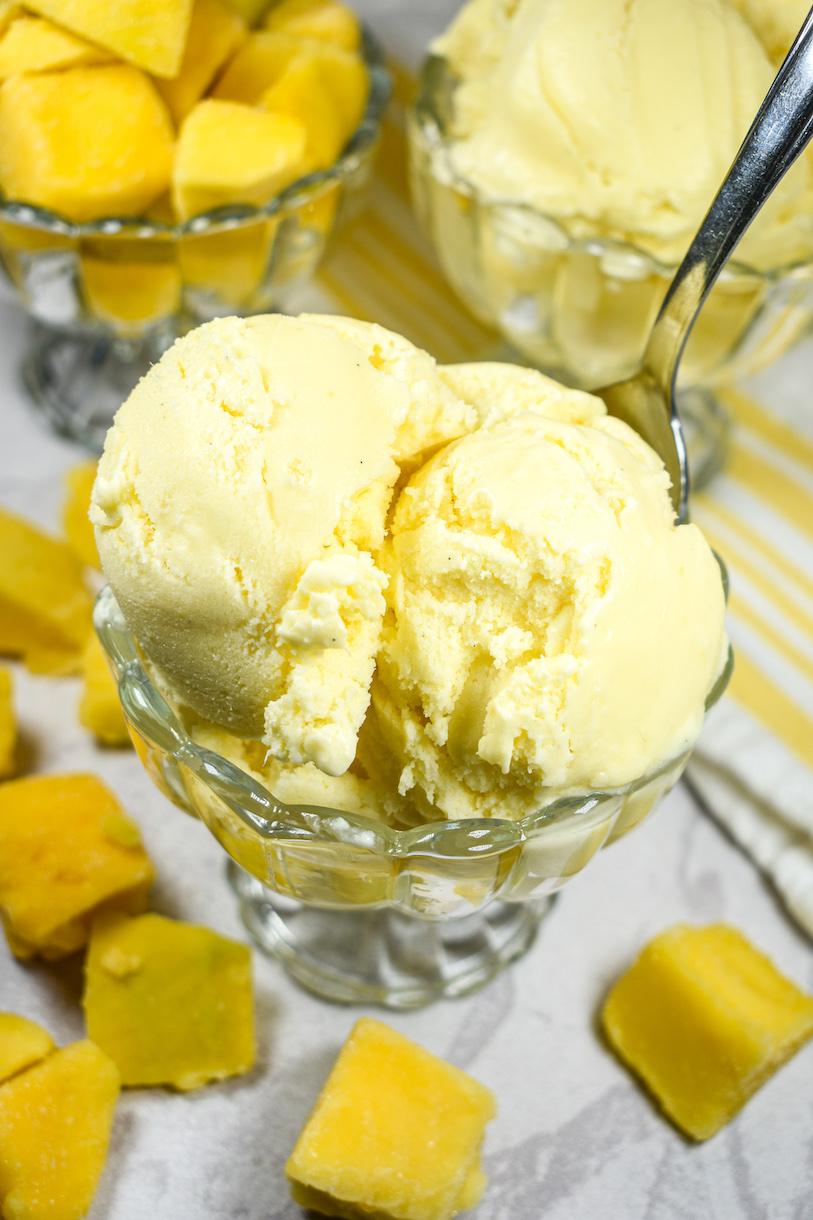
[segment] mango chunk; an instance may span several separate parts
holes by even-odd
[[[106,63],[112,58],[109,53],[42,18],[21,15],[11,21],[0,41],[0,79],[23,73],[33,73],[61,69],[71,66]]]
[[[109,1058],[90,1041],[80,1041],[64,1048],[0,1086],[0,1212],[9,1220],[78,1220],[87,1213],[104,1167],[119,1088],[118,1072]]]
[[[289,62],[277,80],[262,96],[261,103],[267,110],[290,115],[303,121],[307,134],[305,160],[309,170],[327,168],[334,162],[361,119],[366,103],[369,84],[365,66],[359,58],[337,48],[316,44],[316,51],[304,49]]]
[[[172,163],[173,134],[166,108],[146,74],[123,63],[106,66],[69,68],[65,72],[11,77],[0,86],[0,186],[8,198],[46,207],[78,222],[109,216],[139,214],[168,187]]]
[[[0,553],[4,557],[0,569],[0,654],[21,656],[30,670],[37,673],[75,672],[91,626],[91,601],[82,579],[82,569],[69,545],[50,538],[17,517],[0,509]]]
[[[79,708],[79,722],[93,733],[101,744],[110,747],[130,746],[131,740],[119,699],[117,687],[98,638],[93,632],[88,640],[82,660],[84,682]]]
[[[240,102],[249,105],[256,105],[263,95],[279,78],[289,63],[301,53],[303,48],[302,40],[288,34],[259,31],[250,34],[229,63],[212,90],[212,98]]]
[[[340,117],[330,89],[315,58],[299,56],[289,65],[280,78],[262,98],[262,106],[270,112],[289,115],[301,121],[306,130],[305,159],[305,172],[327,168],[335,161],[345,142],[345,137]]]
[[[180,132],[173,173],[173,201],[180,218],[185,219],[228,203],[263,204],[300,176],[306,140],[304,124],[290,116],[259,112],[242,104],[209,99],[198,104],[183,123]]]
[[[17,729],[12,700],[13,692],[13,686],[11,672],[5,667],[0,667],[0,780],[6,780],[15,774],[16,765]]]
[[[7,1012],[0,1012],[0,1083],[47,1057],[54,1050],[54,1043],[49,1033],[43,1028],[29,1019],[19,1015]]]
[[[373,1215],[379,1220],[445,1220],[478,1201],[487,1182],[480,1166],[480,1150],[486,1124],[496,1113],[492,1092],[459,1069],[447,1064],[378,1020],[363,1018],[356,1023],[303,1130],[286,1167],[294,1199],[304,1207],[352,1220]]]
[[[702,927],[677,925],[656,936],[612,990],[602,1010],[602,1024],[613,1048],[655,1096],[666,1113],[681,1129],[698,1141],[708,1139],[723,1127],[755,1092],[813,1033],[813,999],[780,973],[739,931],[723,923]]]
[[[67,495],[63,505],[62,522],[68,541],[80,563],[85,566],[101,567],[95,540],[94,530],[88,516],[92,489],[95,481],[98,462],[95,458],[74,465],[65,476]]]
[[[89,1034],[117,1063],[124,1085],[170,1085],[184,1091],[247,1071],[254,1063],[255,1051],[250,949],[206,928],[183,923],[150,913],[133,919],[112,913],[101,916],[94,925],[87,959],[84,1004]]]
[[[91,313],[104,320],[114,322],[119,334],[139,335],[159,321],[175,313],[180,304],[181,282],[173,242],[156,236],[152,241],[130,240],[83,239],[81,246],[81,274],[85,300]],[[174,224],[174,215],[168,221]]]
[[[188,33],[191,16],[192,0],[63,0],[26,0],[27,7],[110,50],[123,59],[156,75],[169,78],[176,76],[179,71]]]
[[[37,954],[52,960],[69,955],[86,943],[93,918],[101,906],[135,912],[143,909],[154,872],[141,842],[139,828],[127,817],[112,794],[94,775],[36,775],[0,785],[0,912],[12,952],[23,960]]]
[[[270,0],[228,0],[230,7],[240,14],[249,26],[254,25],[269,6]]]
[[[349,51],[358,49],[361,39],[360,25],[354,12],[338,0],[280,0],[267,14],[263,24],[270,30],[283,30],[288,33],[332,43]]]
[[[186,47],[179,74],[171,80],[156,80],[157,87],[166,102],[175,123],[179,125],[205,92],[220,68],[231,56],[246,36],[245,20],[222,0],[195,0]]]

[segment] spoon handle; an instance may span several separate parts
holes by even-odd
[[[732,165],[669,288],[647,344],[643,364],[667,393],[672,393],[677,365],[697,314],[730,255],[756,214],[813,135],[813,12],[812,8],[768,93]]]

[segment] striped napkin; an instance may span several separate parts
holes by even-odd
[[[735,420],[729,464],[709,489],[692,498],[692,516],[727,563],[731,579],[728,626],[738,660],[729,691],[709,716],[686,777],[703,806],[767,875],[796,921],[813,937],[813,399],[808,390],[813,344],[811,339],[749,385],[749,394],[728,389],[720,395]],[[368,209],[328,258],[318,278],[296,301],[296,310],[339,312],[379,323],[401,333],[445,363],[485,359],[512,359],[500,337],[473,318],[448,286],[410,211],[403,113],[415,86],[411,76],[395,67],[395,105],[388,111]]]

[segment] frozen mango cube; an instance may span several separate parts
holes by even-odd
[[[87,1213],[105,1164],[111,1128],[119,1090],[119,1074],[110,1059],[90,1041],[80,1041],[64,1048],[0,1086],[0,1213],[9,1220],[78,1220]]]
[[[263,95],[262,104],[269,112],[286,114],[301,121],[306,129],[305,160],[304,172],[327,168],[335,161],[346,139],[341,119],[330,88],[321,71],[318,58],[300,55],[290,63],[278,81]]]
[[[68,955],[86,943],[92,919],[101,906],[134,912],[142,910],[154,875],[136,824],[127,817],[112,794],[94,775],[36,775],[0,785],[0,911],[12,951],[22,959],[38,954],[51,960]]]
[[[63,527],[69,543],[80,563],[86,566],[101,567],[95,540],[94,530],[88,516],[92,489],[95,481],[98,462],[95,458],[74,465],[68,472],[65,478],[67,494],[63,507]]]
[[[270,9],[264,21],[265,26],[272,30],[283,30],[288,33],[329,42],[350,51],[356,50],[360,43],[360,27],[357,17],[348,7],[336,0],[281,0]]]
[[[230,62],[216,83],[211,95],[216,99],[240,102],[249,105],[257,104],[266,90],[278,80],[289,63],[301,53],[303,48],[303,40],[287,34],[258,31],[250,34]]]
[[[446,1063],[377,1020],[363,1018],[356,1023],[303,1130],[286,1167],[294,1198],[304,1207],[349,1219],[373,1214],[380,1220],[444,1220],[478,1202],[486,1183],[480,1165],[480,1151],[486,1123],[495,1115],[495,1101],[490,1091],[461,1070]]]
[[[184,219],[229,203],[263,204],[300,175],[306,140],[305,127],[299,120],[283,115],[259,112],[243,104],[209,99],[198,104],[181,126],[173,173],[173,202],[180,217]]]
[[[82,579],[82,568],[69,546],[50,538],[16,516],[0,509],[0,553],[3,559],[0,569],[0,654],[21,656],[32,672],[70,672],[77,670],[81,653],[91,628],[91,601]]]
[[[250,949],[206,928],[182,923],[152,913],[131,919],[118,914],[106,914],[94,923],[87,960],[84,1004],[89,1034],[117,1063],[124,1085],[171,1085],[184,1091],[247,1071],[254,1063],[255,1053]]]
[[[5,667],[0,667],[0,780],[5,780],[14,775],[16,768],[17,729],[12,700],[13,692],[13,686],[11,672]]]
[[[151,241],[124,239],[83,239],[81,246],[81,266],[83,294],[89,310],[99,318],[116,323],[117,333],[137,336],[153,325],[175,313],[180,303],[180,274],[175,255],[174,242],[157,236]]]
[[[47,1057],[54,1050],[54,1043],[49,1033],[43,1028],[29,1019],[19,1015],[7,1012],[0,1012],[0,1083]]]
[[[177,126],[203,95],[217,73],[246,37],[245,23],[238,13],[222,0],[196,0],[192,13],[188,39],[179,74],[171,80],[156,80],[157,87],[167,104]]]
[[[82,661],[84,682],[79,708],[79,722],[95,735],[101,744],[112,747],[130,746],[131,740],[118,696],[118,691],[103,650],[96,635],[92,633],[88,640]]]
[[[289,62],[277,80],[262,96],[261,103],[267,110],[291,115],[301,120],[306,128],[307,136],[305,156],[308,171],[329,167],[336,159],[360,120],[366,103],[368,84],[366,69],[357,57],[337,48],[316,44],[316,50],[306,49]]]
[[[32,73],[55,70],[78,65],[98,64],[110,61],[111,57],[109,53],[42,18],[21,14],[10,22],[0,41],[0,79],[23,73]]]
[[[602,1022],[612,1046],[653,1093],[669,1117],[690,1136],[701,1141],[713,1135],[738,1112],[746,1101],[813,1033],[813,997],[805,994],[783,975],[735,929],[722,923],[703,927],[677,925],[656,936],[612,990],[603,1007]]]
[[[110,50],[123,59],[158,76],[173,78],[179,71],[190,23],[192,0],[60,0],[26,0],[26,6]]]
[[[11,77],[0,86],[0,186],[8,198],[28,202],[57,212],[79,223],[106,216],[139,214],[168,187],[172,162],[173,133],[166,107],[146,74],[128,65],[114,64],[107,66],[70,68],[63,72]]]

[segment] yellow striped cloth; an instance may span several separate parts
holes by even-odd
[[[742,392],[730,390],[722,395],[736,422],[728,467],[709,489],[693,499],[692,516],[725,560],[731,575],[729,628],[738,659],[729,692],[708,719],[690,771],[695,788],[710,811],[771,877],[798,921],[813,935],[813,427],[809,437]],[[448,286],[410,210],[403,115],[413,84],[407,73],[395,69],[395,105],[388,111],[368,208],[354,227],[347,231],[296,308],[343,313],[379,323],[401,333],[444,363],[510,357],[498,336],[473,318]]]

